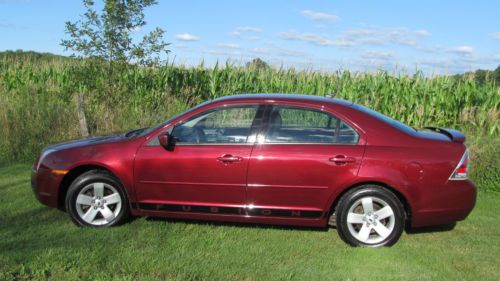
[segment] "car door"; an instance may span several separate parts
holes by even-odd
[[[315,218],[321,216],[333,190],[351,180],[356,176],[364,153],[364,145],[358,145],[360,138],[359,133],[344,121],[321,109],[281,105],[270,107],[267,114],[267,128],[258,136],[259,142],[255,146],[250,159],[248,173],[247,202],[252,207],[253,215],[261,216],[302,217]]]
[[[247,168],[253,144],[249,139],[257,124],[259,109],[259,105],[236,105],[215,108],[193,116],[169,129],[171,135],[175,140],[173,151],[168,151],[153,140],[139,149],[135,162],[135,179],[136,193],[141,208],[152,208],[169,211],[196,211],[216,213],[221,211],[217,208],[224,206],[231,212],[236,211],[245,204],[246,192]]]

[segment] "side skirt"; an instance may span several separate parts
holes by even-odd
[[[241,222],[250,222],[270,224],[289,225],[297,225],[319,227],[323,227],[327,226],[327,214],[321,211],[311,210],[298,210],[276,209],[249,207],[205,206],[199,205],[163,204],[149,203],[132,203],[133,213],[136,215],[145,215],[185,219],[194,219],[222,221]]]

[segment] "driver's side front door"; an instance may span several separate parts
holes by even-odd
[[[236,213],[245,206],[246,194],[247,168],[253,144],[251,135],[255,132],[259,124],[254,120],[261,120],[257,116],[263,114],[258,105],[239,105],[215,108],[193,116],[170,129],[171,135],[175,140],[175,146],[171,152],[156,144],[145,145],[138,150],[135,162],[135,181],[136,193],[140,208],[170,211],[191,212],[219,212],[219,209]]]

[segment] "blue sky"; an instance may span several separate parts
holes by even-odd
[[[165,40],[171,44],[169,58],[179,64],[196,65],[203,59],[208,66],[228,59],[240,65],[258,56],[274,65],[328,71],[342,70],[367,71],[382,69],[397,72],[413,73],[417,68],[423,70],[426,74],[441,73],[451,74],[480,68],[493,69],[500,65],[500,1],[430,1],[426,0],[414,1],[325,1],[286,1],[282,0],[216,1],[160,0],[158,5],[147,9],[146,14],[147,25],[134,36],[140,36],[157,26],[166,30]],[[70,55],[59,44],[64,35],[64,21],[76,21],[85,10],[80,0],[0,0],[0,50],[24,49]]]

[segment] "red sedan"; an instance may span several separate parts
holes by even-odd
[[[477,189],[467,177],[468,156],[463,133],[452,129],[432,128],[417,130],[358,104],[338,99],[303,95],[258,94],[229,96],[206,102],[153,128],[135,130],[119,135],[78,140],[47,147],[33,165],[32,186],[38,200],[44,204],[66,210],[77,225],[99,227],[116,225],[125,221],[129,215],[260,223],[322,227],[335,223],[341,238],[351,245],[381,246],[394,244],[399,238],[405,226],[416,227],[451,223],[465,219],[474,207]]]

